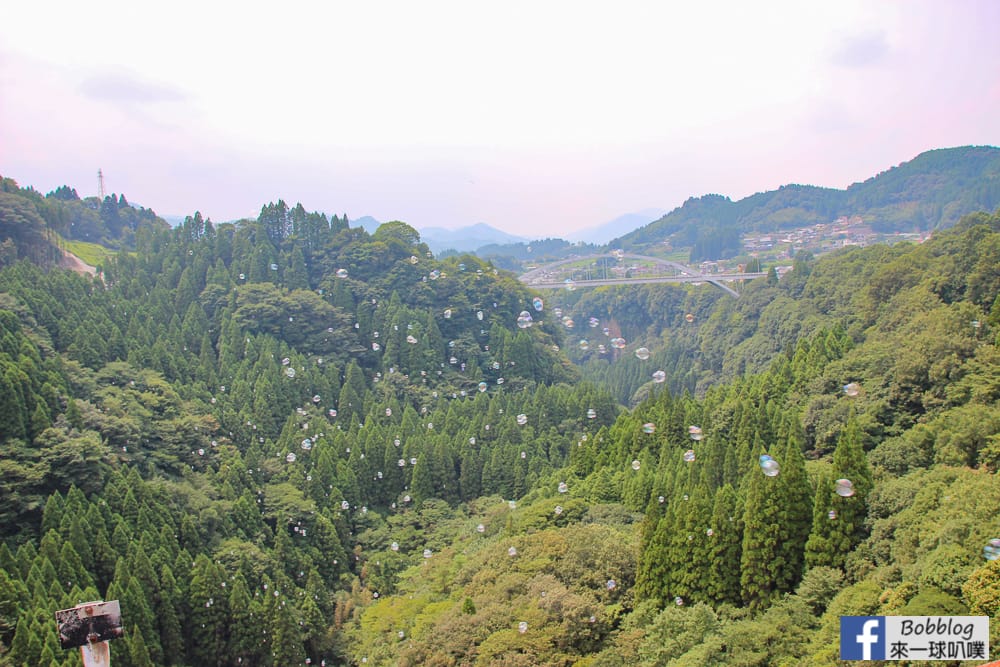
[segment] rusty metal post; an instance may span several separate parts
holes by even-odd
[[[81,651],[84,667],[110,667],[110,645],[108,641],[99,641],[101,642],[91,643],[81,646]]]
[[[59,628],[59,637],[61,645],[65,649],[80,647],[84,667],[110,667],[110,648],[108,640],[123,637],[119,600],[106,602],[91,602],[81,604],[71,609],[57,611],[55,615]]]

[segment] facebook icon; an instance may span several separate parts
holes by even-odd
[[[879,616],[842,616],[840,620],[840,660],[884,660],[886,644],[885,639],[885,617]]]

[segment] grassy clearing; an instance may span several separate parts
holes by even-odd
[[[95,243],[78,241],[64,241],[63,246],[66,250],[72,253],[78,257],[84,262],[92,266],[100,266],[105,264],[107,259],[117,254],[117,252]]]

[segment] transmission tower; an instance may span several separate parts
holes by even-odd
[[[105,197],[105,192],[104,179],[103,174],[100,168],[97,173],[98,177],[99,194],[99,198],[102,202]]]

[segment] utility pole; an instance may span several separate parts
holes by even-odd
[[[101,202],[103,202],[105,195],[105,189],[103,173],[99,167],[98,174],[98,195]]]

